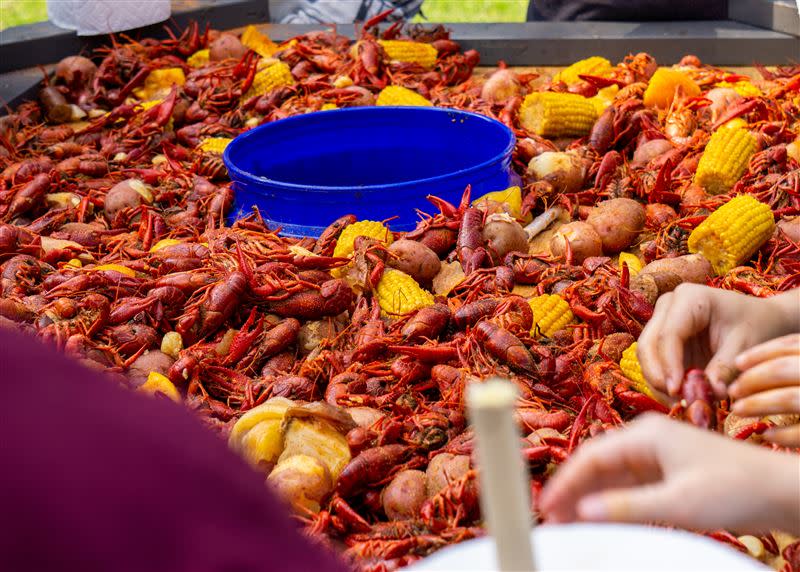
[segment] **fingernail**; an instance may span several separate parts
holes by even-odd
[[[606,504],[601,496],[596,495],[583,498],[578,505],[578,513],[583,520],[592,521],[600,521],[607,520],[608,516],[608,512]]]
[[[733,413],[739,415],[742,413],[743,408],[742,403],[744,402],[735,402],[731,407],[731,413]]]
[[[735,397],[739,397],[739,395],[740,385],[737,383],[733,383],[735,384],[731,384],[728,388],[728,395],[735,398]]]

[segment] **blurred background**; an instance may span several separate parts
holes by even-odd
[[[525,21],[528,0],[425,0],[422,7],[423,17],[417,16],[414,21],[463,22],[521,22]],[[0,29],[25,24],[47,20],[46,0],[0,0]]]

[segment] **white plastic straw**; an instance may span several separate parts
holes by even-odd
[[[513,419],[513,411],[517,393],[515,386],[507,380],[492,378],[482,383],[472,383],[467,390],[467,402],[470,419],[475,431],[480,477],[481,507],[488,530],[495,541],[499,571],[508,572],[531,571],[535,570],[530,535],[532,526],[529,483],[526,477],[520,449],[520,436]]]

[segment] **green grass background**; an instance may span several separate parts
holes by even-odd
[[[415,21],[448,22],[521,22],[525,20],[528,0],[425,0],[422,9],[425,18],[416,17]],[[30,23],[42,21],[47,19],[46,0],[0,0],[0,29]]]

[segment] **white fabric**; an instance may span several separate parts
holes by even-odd
[[[170,0],[47,0],[48,18],[56,26],[77,31],[78,35],[95,35],[119,32],[165,21],[170,17],[171,11]]]

